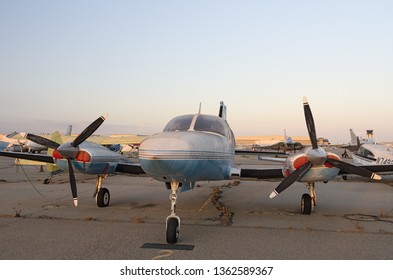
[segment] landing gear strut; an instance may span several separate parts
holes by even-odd
[[[180,219],[176,214],[177,192],[180,184],[176,181],[172,181],[170,182],[171,192],[169,198],[171,202],[171,214],[167,217],[166,222],[166,237],[167,243],[172,244],[174,244],[178,242],[180,227]]]
[[[316,196],[316,192],[315,183],[313,182],[307,182],[306,185],[308,187],[309,191],[310,194],[303,194],[301,201],[301,213],[306,215],[310,215],[312,210],[316,205],[316,200],[317,202]]]
[[[96,183],[96,190],[94,194],[95,199],[96,197],[96,202],[98,207],[105,207],[109,206],[110,198],[110,193],[108,189],[106,188],[102,188],[102,182],[107,178],[108,174],[104,174],[106,175],[98,175]]]

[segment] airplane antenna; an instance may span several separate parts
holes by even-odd
[[[199,113],[197,114],[201,114],[201,103],[200,101],[199,108]]]

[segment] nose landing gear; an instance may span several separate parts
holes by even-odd
[[[108,189],[106,188],[102,188],[102,183],[108,176],[108,174],[101,175],[101,174],[97,176],[96,187],[96,188],[94,195],[92,196],[96,198],[96,202],[98,207],[105,207],[109,206],[110,198],[110,193]]]
[[[167,217],[166,222],[166,237],[167,243],[172,244],[174,244],[178,242],[179,235],[180,229],[180,219],[176,214],[177,193],[180,183],[176,181],[172,181],[170,182],[171,192],[169,198],[171,202],[171,214]]]
[[[313,182],[307,182],[306,185],[308,187],[310,194],[305,193],[305,194],[302,195],[301,202],[301,213],[306,215],[310,215],[312,211],[312,210],[316,205],[316,192],[315,183]]]

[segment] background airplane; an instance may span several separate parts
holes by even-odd
[[[0,151],[1,151],[5,149],[9,146],[9,143],[8,142],[0,141]]]
[[[355,163],[361,165],[389,165],[393,164],[393,147],[383,144],[364,144],[359,147],[358,151],[352,154],[352,157]]]
[[[284,136],[282,141],[278,141],[273,139],[269,140],[262,140],[264,141],[259,140],[256,144],[252,145],[252,150],[256,151],[277,150],[277,152],[281,152],[286,153],[287,151],[291,151],[295,152],[296,150],[300,150],[304,147],[302,143],[298,142],[294,142],[292,138],[286,135],[286,130],[284,130]]]
[[[221,102],[219,116],[207,115],[199,113],[175,117],[166,126],[162,132],[147,137],[142,141],[139,151],[139,164],[132,163],[129,159],[98,144],[86,141],[105,120],[105,116],[101,116],[91,124],[79,135],[72,141],[61,144],[34,134],[27,134],[26,138],[54,150],[52,156],[47,155],[0,152],[0,156],[4,156],[42,161],[55,164],[60,168],[68,171],[71,191],[75,207],[78,203],[75,171],[87,174],[97,174],[97,179],[95,197],[99,207],[109,206],[110,196],[108,189],[102,187],[102,182],[109,174],[122,173],[138,175],[146,175],[163,182],[167,189],[171,190],[170,198],[171,212],[166,221],[166,241],[172,244],[178,242],[181,221],[176,211],[176,206],[178,198],[178,190],[184,191],[192,189],[197,181],[209,181],[235,179],[254,179],[285,178],[275,190],[273,195],[277,195],[296,181],[305,181],[313,183],[319,180],[325,181],[334,177],[341,170],[376,179],[378,175],[371,172],[364,168],[357,167],[340,161],[338,157],[328,154],[322,149],[317,147],[314,125],[308,103],[304,105],[309,132],[313,147],[300,154],[294,156],[290,158],[284,168],[243,168],[234,164],[235,154],[235,139],[226,119],[226,106]],[[309,207],[308,203],[304,201],[305,207]]]
[[[377,143],[373,137],[373,130],[366,130],[368,138],[366,139],[361,139],[355,135],[351,128],[351,145],[356,139],[357,143],[356,150],[352,153],[352,157],[356,165],[389,165],[393,164],[393,150],[392,146]]]
[[[374,138],[373,137],[373,130],[366,130],[367,136],[368,136],[367,139],[363,138],[361,138],[355,134],[355,133],[351,128],[350,131],[350,137],[351,139],[349,143],[347,144],[342,145],[338,145],[338,146],[353,152],[353,151],[357,151],[362,144],[374,144],[376,143]]]
[[[7,141],[9,144],[7,148],[6,149],[7,151],[18,152],[23,152],[40,153],[43,151],[47,150],[47,147],[45,146],[26,139],[24,136],[25,133],[13,132],[13,133],[3,136],[2,139],[3,141]],[[65,133],[65,137],[71,135],[72,129],[72,125],[69,125]],[[47,138],[51,136],[46,135],[41,135],[42,137],[46,137]]]
[[[292,138],[286,135],[286,130],[284,130],[284,140],[270,145],[262,145],[261,148],[266,148],[284,152],[291,151],[296,152],[294,151],[300,150],[304,148],[303,144],[299,142],[294,142]]]

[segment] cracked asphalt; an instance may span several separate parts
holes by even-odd
[[[328,260],[362,259],[371,260],[392,260],[391,241],[393,237],[393,190],[391,185],[354,180],[343,181],[339,178],[326,184],[317,183],[317,207],[310,216],[300,214],[300,197],[307,189],[302,183],[296,183],[274,199],[269,199],[269,195],[279,181],[241,181],[199,182],[194,190],[179,194],[177,212],[182,220],[179,245],[193,245],[193,250],[180,250],[175,246],[166,250],[141,248],[146,243],[165,244],[165,219],[170,213],[169,192],[164,184],[146,177],[110,176],[103,184],[111,191],[111,202],[109,208],[98,208],[93,197],[96,177],[77,174],[79,206],[73,208],[67,173],[56,176],[51,184],[45,186],[42,182],[49,175],[33,166],[24,167],[27,177],[21,169],[17,170],[12,159],[0,158],[0,259],[18,260],[77,259],[87,260],[116,259],[138,259],[142,260],[159,259],[213,259]],[[262,162],[245,157],[238,159],[240,164],[255,165]]]

